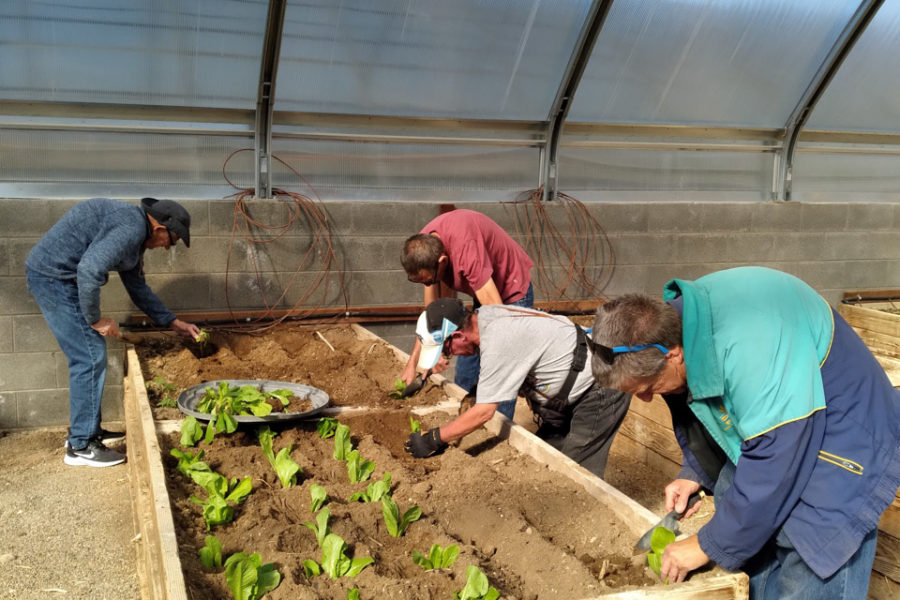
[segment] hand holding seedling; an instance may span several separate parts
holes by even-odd
[[[197,337],[201,332],[200,328],[195,324],[186,322],[176,318],[170,325],[171,329],[182,336],[189,337],[196,340]]]
[[[694,535],[680,541],[673,542],[666,547],[661,559],[660,575],[663,580],[667,580],[671,583],[677,583],[683,581],[690,572],[708,563],[711,558],[700,548],[698,537]]]

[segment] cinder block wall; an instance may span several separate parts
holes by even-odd
[[[834,204],[680,202],[676,203],[596,203],[587,207],[604,228],[615,252],[615,270],[605,293],[615,295],[634,290],[659,295],[662,285],[671,277],[694,278],[714,270],[754,263],[785,270],[807,281],[835,305],[846,290],[900,288],[900,203]],[[68,424],[67,365],[26,287],[23,262],[32,245],[75,202],[70,200],[0,199],[0,430]],[[311,236],[303,218],[279,241],[255,247],[263,249],[254,259],[246,239],[233,237],[234,203],[226,200],[183,201],[192,215],[192,248],[148,251],[145,266],[149,284],[174,312],[264,308],[261,288],[270,304],[278,298],[309,249]],[[412,304],[421,302],[422,287],[409,283],[398,262],[402,241],[438,214],[438,204],[329,202],[324,205],[331,224],[333,248],[341,264],[350,305]],[[102,415],[106,421],[121,420],[123,353],[119,344],[110,341],[110,365]],[[456,208],[472,208],[488,214],[512,233],[524,226],[524,210],[509,204],[459,203]],[[103,314],[122,320],[136,311],[114,274],[102,294]],[[291,307],[316,277],[323,264],[316,255],[299,274],[279,307]],[[269,201],[249,202],[249,211],[257,221],[277,226],[287,220],[288,205]],[[413,341],[409,325],[386,325],[372,329],[401,348],[408,349]],[[332,269],[327,295],[315,294],[303,305],[343,305],[336,269]],[[562,206],[550,206],[547,213],[564,232],[569,230]],[[572,297],[584,297],[584,290],[570,289]],[[550,300],[537,290],[537,300]]]

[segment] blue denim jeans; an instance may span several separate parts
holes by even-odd
[[[480,369],[480,355],[476,353],[475,355],[457,357],[454,383],[468,392],[474,387],[478,380]],[[516,398],[498,403],[497,410],[506,417],[512,419],[514,415],[516,403]],[[534,304],[533,285],[529,283],[529,287],[525,296],[509,305],[531,308]],[[480,305],[476,298],[475,305],[476,310]]]
[[[750,577],[750,600],[857,600],[866,598],[876,548],[877,528],[870,532],[864,539],[860,547],[840,569],[827,579],[822,579],[811,570],[797,552],[783,530],[779,529],[775,537],[754,557],[743,567]],[[714,492],[716,500],[732,485],[735,469],[733,463],[727,462],[719,476]]]
[[[72,281],[65,281],[49,277],[27,270],[28,287],[37,302],[46,321],[68,361],[69,374],[70,426],[68,441],[73,449],[83,449],[90,439],[99,432],[101,413],[101,401],[107,370],[107,349],[105,339],[87,323],[80,307],[77,285]]]

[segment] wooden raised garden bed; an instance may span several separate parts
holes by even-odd
[[[838,311],[860,336],[884,368],[893,386],[900,388],[900,290],[870,292],[848,292],[844,294],[844,301],[838,306]],[[873,599],[891,599],[900,598],[900,493],[881,518],[878,541],[869,597]],[[893,301],[884,298],[895,297]]]
[[[251,431],[240,430],[231,436],[217,436],[212,445],[200,444],[211,467],[230,478],[252,475],[254,491],[236,511],[235,522],[213,528],[227,555],[239,551],[261,553],[263,562],[274,562],[283,580],[266,598],[347,598],[347,590],[358,586],[361,598],[447,598],[464,586],[466,565],[478,565],[504,598],[642,599],[647,598],[684,598],[737,599],[748,597],[747,576],[714,568],[682,584],[666,586],[648,579],[641,557],[632,557],[634,541],[660,518],[526,431],[497,414],[487,426],[437,458],[414,460],[401,450],[408,428],[409,412],[388,399],[357,409],[340,380],[334,379],[332,414],[350,426],[355,448],[377,465],[370,483],[389,471],[401,512],[415,503],[424,513],[400,539],[384,532],[379,505],[347,502],[349,494],[366,484],[349,484],[344,464],[330,457],[334,439],[320,440],[315,432],[315,423],[281,429],[275,443],[276,450],[293,443],[292,457],[305,469],[296,487],[282,489]],[[139,567],[144,599],[191,600],[227,597],[222,571],[200,567],[196,554],[206,534],[199,507],[185,498],[198,490],[176,472],[168,450],[178,444],[177,421],[150,405],[138,352],[128,347],[125,392],[129,463],[137,524],[140,530]],[[331,580],[324,574],[307,580],[299,566],[302,559],[320,560],[314,534],[301,523],[311,520],[309,487],[320,482],[329,492],[333,531],[350,543],[351,556],[376,558],[356,579]],[[406,355],[355,325],[350,331],[369,349],[342,363],[346,378],[369,370],[366,357],[386,349],[395,356],[395,365],[370,393],[384,399]],[[442,385],[425,390],[415,413],[425,427],[445,422],[455,410],[462,391],[436,376],[431,380]],[[460,546],[458,562],[444,572],[423,572],[410,558],[412,548],[426,553],[431,543]],[[339,351],[343,333],[337,328],[321,330]],[[321,381],[304,382],[327,390]],[[297,346],[297,353],[308,351],[308,344]],[[259,378],[274,379],[271,373],[260,373]]]

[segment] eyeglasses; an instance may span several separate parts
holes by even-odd
[[[439,284],[440,278],[437,269],[432,272],[431,280],[423,281],[418,281],[419,277],[419,274],[412,275],[408,275],[408,281],[413,283],[422,284],[427,286]]]
[[[446,338],[443,344],[442,351],[445,357],[449,358],[451,356],[452,348],[452,341],[457,333],[461,333],[457,331],[453,331]]]
[[[617,355],[625,353],[636,352],[650,348],[657,348],[665,355],[670,352],[668,348],[659,344],[648,344],[632,346],[622,346],[610,347],[599,344],[588,338],[588,343],[593,354],[599,357],[608,365],[612,365]]]

